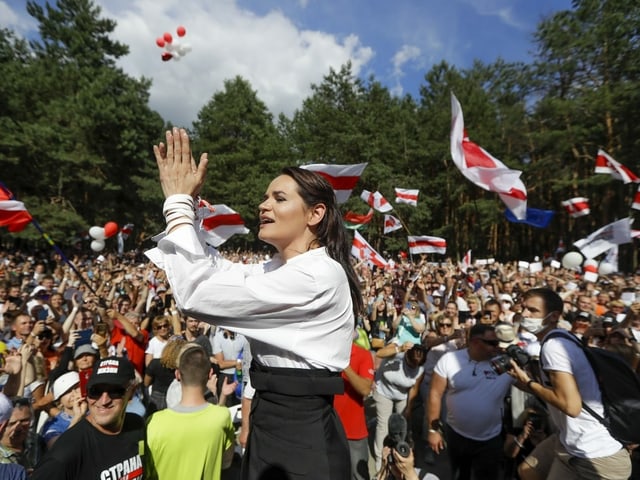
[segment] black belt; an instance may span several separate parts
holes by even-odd
[[[275,367],[266,367],[253,360],[250,371],[250,380],[253,387],[258,391],[263,391],[293,396],[323,395],[321,396],[340,394],[344,393],[344,382],[340,373],[322,369],[310,369]]]

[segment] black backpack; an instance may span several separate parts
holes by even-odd
[[[582,408],[604,425],[613,437],[624,445],[640,443],[640,378],[619,354],[596,347],[585,346],[576,336],[569,332],[554,331],[545,337],[545,342],[552,338],[566,338],[580,346],[593,369],[600,388],[604,410],[604,417],[600,416],[583,402]]]

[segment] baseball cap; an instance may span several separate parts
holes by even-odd
[[[113,356],[100,359],[93,369],[92,374],[87,383],[87,390],[94,385],[102,384],[111,385],[126,386],[135,379],[135,371],[133,366],[129,360],[125,357],[117,357]]]
[[[45,287],[43,286],[36,286],[32,291],[30,296],[32,297],[36,297],[39,294],[44,293],[47,291]]]
[[[616,315],[612,313],[606,313],[603,317],[602,321],[604,325],[605,324],[617,324]]]
[[[90,354],[96,356],[98,355],[98,352],[90,345],[92,344],[82,344],[75,349],[74,354],[74,360],[81,356],[82,355],[86,354]]]
[[[518,343],[516,338],[516,334],[515,330],[511,324],[505,323],[498,323],[495,327],[495,332],[496,336],[499,341],[499,347],[505,349],[511,345]]]
[[[591,320],[591,318],[589,313],[585,311],[580,311],[576,316],[574,319],[575,320],[581,320],[590,322]]]
[[[80,383],[78,382],[80,381],[78,372],[74,371],[70,371],[58,377],[54,382],[52,391],[55,402],[56,401],[76,385]]]
[[[508,302],[512,304],[514,304],[514,301],[510,294],[502,294],[499,296],[499,300],[503,302]]]
[[[0,392],[0,424],[6,421],[10,418],[12,413],[13,407],[11,400],[4,394]]]

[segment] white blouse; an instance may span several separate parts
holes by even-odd
[[[284,263],[278,255],[265,264],[251,264],[233,263],[223,258],[218,251],[202,242],[193,227],[180,227],[159,241],[158,247],[146,252],[147,257],[165,271],[178,307],[186,314],[201,320],[245,335],[250,340],[252,355],[263,365],[277,367],[302,368],[324,368],[334,371],[342,371],[349,363],[354,320],[347,277],[342,266],[327,255],[326,248],[317,248],[299,255]]]

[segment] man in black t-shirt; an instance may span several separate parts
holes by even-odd
[[[143,462],[141,456],[144,451],[144,421],[141,417],[126,412],[126,406],[136,387],[134,368],[125,357],[109,357],[99,360],[87,384],[88,415],[82,420],[62,434],[58,440],[38,465],[32,477],[33,480],[83,479],[110,480],[139,480],[143,478]]]

